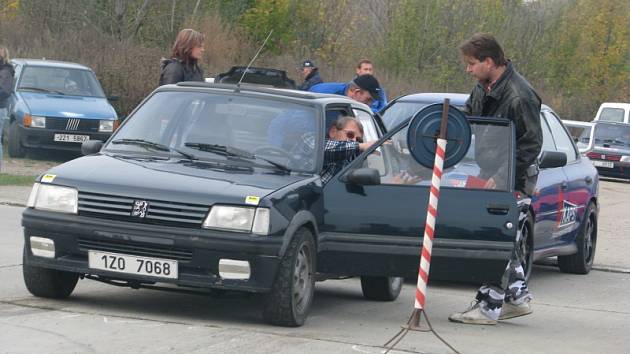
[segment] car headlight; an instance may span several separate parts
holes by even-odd
[[[78,194],[77,190],[73,188],[37,183],[35,183],[27,202],[27,207],[43,210],[66,213],[77,214],[78,202]]]
[[[23,118],[23,123],[25,127],[40,128],[45,128],[46,126],[46,117],[42,116],[32,116],[28,114],[25,114]]]
[[[100,120],[99,123],[99,132],[113,132],[114,130],[114,120]]]
[[[246,232],[250,232],[267,236],[269,227],[269,210],[265,208],[242,207],[234,206],[226,206],[216,205],[211,208],[210,212],[204,221],[202,226],[205,228],[212,228]]]

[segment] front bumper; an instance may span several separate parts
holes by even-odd
[[[267,292],[271,288],[280,261],[279,254],[282,243],[282,237],[259,236],[199,229],[189,229],[133,223],[42,211],[28,208],[23,213],[22,223],[24,227],[25,245],[25,263],[29,265],[83,274],[96,275],[103,278],[139,283],[172,283],[180,286],[237,290],[253,292]],[[177,279],[171,279],[91,269],[88,264],[88,250],[97,250],[106,252],[158,258],[174,259],[178,261],[179,275]],[[251,274],[248,280],[223,279],[219,275],[219,259],[228,259],[249,261]],[[50,238],[55,241],[55,258],[47,258],[35,256],[30,252],[30,236]]]
[[[20,142],[22,146],[31,149],[49,149],[81,152],[81,143],[73,142],[59,142],[54,140],[54,134],[60,134],[83,135],[88,135],[90,140],[95,140],[106,141],[113,134],[110,132],[105,133],[97,132],[75,131],[68,131],[40,128],[27,128],[20,125],[19,130]]]

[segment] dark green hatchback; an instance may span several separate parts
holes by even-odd
[[[303,325],[314,297],[315,280],[345,276],[360,276],[364,297],[386,301],[397,299],[405,276],[416,276],[432,171],[413,161],[407,147],[405,122],[385,134],[379,117],[372,114],[368,106],[340,96],[249,86],[184,83],[160,87],[146,98],[107,142],[87,141],[82,145],[86,156],[57,166],[38,178],[23,216],[25,242],[23,271],[27,289],[36,296],[62,298],[72,294],[79,277],[138,288],[181,287],[216,290],[234,290],[264,293],[263,318],[269,323],[287,326]],[[455,166],[445,170],[433,251],[432,277],[465,280],[495,280],[500,277],[515,240],[518,210],[510,179],[513,168],[513,129],[508,120],[472,119],[473,131],[492,131],[495,138],[472,143],[477,148],[498,148],[500,157],[487,162],[471,153]],[[324,184],[319,175],[323,165],[325,133],[338,116],[356,116],[363,125],[366,140],[380,140]],[[508,171],[504,181],[497,181],[498,188],[486,191],[477,176],[489,163]],[[315,149],[306,149],[305,136],[315,140]]]

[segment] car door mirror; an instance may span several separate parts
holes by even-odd
[[[107,99],[108,101],[113,102],[118,101],[120,98],[120,96],[114,95],[110,95],[112,96],[108,96]]]
[[[97,140],[87,140],[82,143],[81,147],[81,151],[83,155],[89,155],[98,153],[101,149],[103,145],[103,141]]]
[[[543,151],[543,152],[539,159],[539,166],[541,169],[546,168],[553,168],[565,166],[567,162],[567,157],[566,153],[562,152],[550,151]]]
[[[372,168],[359,168],[349,172],[345,180],[346,182],[359,185],[380,185],[381,183],[379,170]]]

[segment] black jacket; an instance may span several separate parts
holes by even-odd
[[[536,163],[542,144],[542,134],[540,122],[541,99],[526,79],[515,70],[511,62],[509,62],[505,71],[488,93],[480,82],[475,86],[466,104],[467,113],[474,116],[490,116],[507,118],[515,122],[516,140],[516,189],[531,194],[536,180],[535,174],[528,176],[528,167]],[[492,161],[499,157],[499,150],[489,148],[481,152],[476,150],[484,177],[501,176],[505,177],[507,171],[501,168],[493,170],[489,167],[484,174],[483,161],[487,161],[489,165],[493,165]]]
[[[6,102],[12,91],[13,83],[14,70],[12,65],[8,63],[0,62],[0,108],[6,108]]]
[[[321,77],[317,68],[316,68],[310,73],[309,73],[302,84],[298,86],[298,89],[307,91],[313,86],[317,84],[323,83],[323,81]]]
[[[161,72],[159,81],[159,85],[174,84],[185,81],[205,81],[203,72],[199,66],[195,63],[190,65],[185,65],[181,60],[174,58],[169,59],[162,59],[160,66]]]

